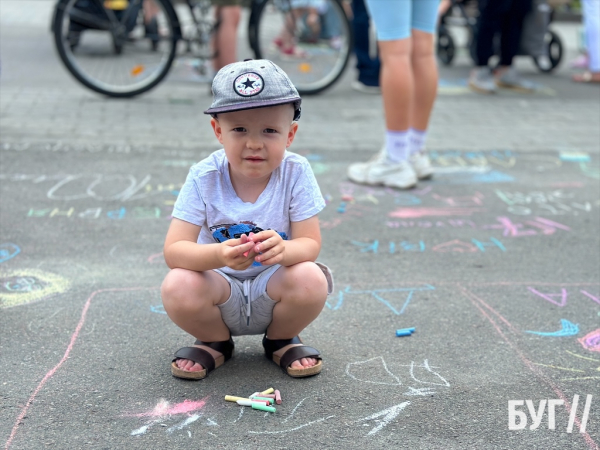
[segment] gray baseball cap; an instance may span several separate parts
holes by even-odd
[[[217,72],[212,84],[213,101],[210,108],[203,112],[212,115],[223,113],[292,103],[295,109],[294,120],[299,120],[301,111],[301,97],[286,73],[278,66],[271,61],[264,60],[247,60],[230,64],[224,67]]]

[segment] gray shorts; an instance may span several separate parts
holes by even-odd
[[[264,334],[272,320],[273,309],[276,303],[267,293],[267,284],[271,277],[281,266],[277,264],[265,270],[253,278],[242,280],[232,277],[217,269],[213,270],[222,276],[229,282],[231,289],[231,295],[227,301],[218,305],[223,321],[229,329],[232,336]],[[328,284],[328,294],[333,293],[333,279],[330,269],[321,263],[316,263],[326,276]]]

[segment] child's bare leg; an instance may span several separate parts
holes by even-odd
[[[218,304],[224,303],[230,297],[230,287],[228,282],[220,275],[213,271],[201,272],[196,272],[184,269],[173,269],[166,276],[161,288],[161,293],[165,310],[172,321],[185,331],[201,341],[208,342],[227,341],[230,337],[230,333],[222,318]],[[184,359],[179,359],[175,362],[180,369],[190,371],[200,371],[204,369],[200,364]],[[220,353],[208,347],[201,347],[216,357],[220,357]]]
[[[267,293],[277,303],[273,310],[273,319],[267,330],[267,337],[274,340],[285,339],[291,339],[297,335],[316,319],[323,309],[327,297],[328,287],[326,278],[321,269],[315,264],[311,262],[304,262],[288,267],[282,267],[277,270],[270,279],[267,285]],[[299,369],[314,366],[318,361],[313,358],[303,358],[292,363],[290,367]]]

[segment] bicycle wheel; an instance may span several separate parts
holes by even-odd
[[[248,34],[251,47],[257,59],[269,59],[281,67],[288,75],[301,95],[317,94],[333,85],[343,73],[347,65],[352,49],[352,36],[349,21],[340,0],[256,0],[253,4],[249,24]]]
[[[437,55],[440,60],[444,65],[449,66],[452,62],[455,56],[455,45],[454,40],[448,31],[445,26],[441,25],[438,27],[437,40]]]
[[[181,34],[176,14],[169,0],[59,0],[56,5],[52,26],[55,46],[62,61],[70,73],[80,82],[91,90],[112,97],[131,97],[147,91],[157,85],[168,73],[176,53],[177,42]],[[151,17],[145,24],[143,6],[152,12]]]
[[[551,30],[547,30],[544,37],[546,48],[547,46],[547,55],[533,57],[534,63],[539,70],[546,73],[552,72],[559,64],[562,58],[563,52],[563,47],[561,39],[556,33]]]

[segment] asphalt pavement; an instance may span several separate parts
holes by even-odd
[[[450,67],[440,67],[440,85],[427,144],[437,173],[410,192],[360,186],[346,180],[347,165],[368,159],[381,147],[384,128],[381,96],[358,93],[349,86],[357,73],[352,66],[334,87],[317,96],[305,97],[298,135],[291,149],[308,157],[328,204],[320,215],[323,244],[319,260],[332,268],[337,286],[319,318],[302,333],[304,342],[321,350],[325,366],[321,375],[303,380],[291,379],[264,357],[259,336],[236,337],[235,357],[204,380],[195,383],[172,378],[169,367],[173,352],[192,340],[170,322],[162,309],[159,286],[168,270],[161,254],[173,202],[190,166],[219,147],[203,111],[210,103],[209,86],[177,71],[150,93],[128,100],[106,99],[77,84],[58,61],[49,30],[52,1],[0,0],[0,435],[6,449],[326,448],[331,449],[600,449],[600,87],[571,83],[568,63],[578,53],[580,29],[578,23],[553,23],[567,50],[560,67],[550,75],[539,72],[529,57],[517,58],[518,69],[541,87],[534,95],[502,91],[492,97],[471,93],[465,85],[470,63],[464,50]],[[225,394],[244,396],[271,387],[281,390],[283,401],[275,413],[259,412],[224,401]],[[396,329],[415,327],[413,335],[397,338]],[[252,56],[242,44],[239,58]]]

